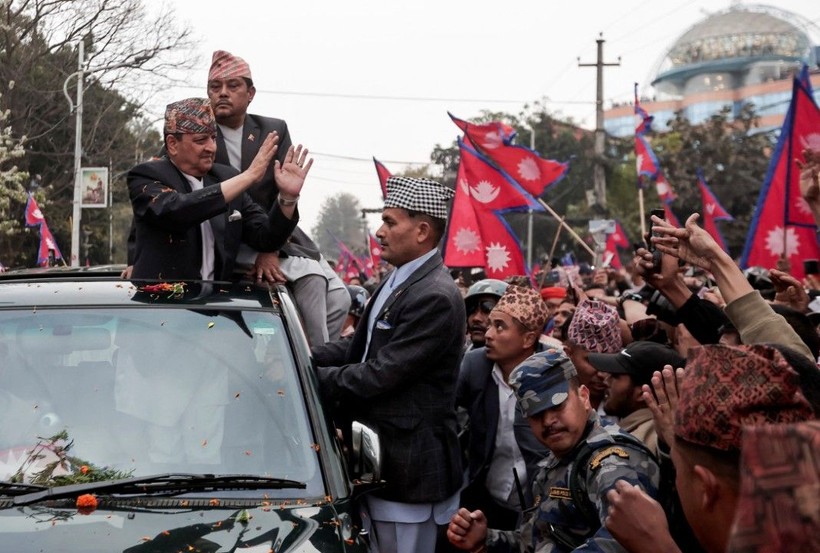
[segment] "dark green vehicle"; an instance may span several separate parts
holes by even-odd
[[[115,271],[51,270],[0,275],[0,551],[167,552],[368,552],[368,539],[361,526],[355,498],[378,480],[378,438],[366,428],[356,427],[350,463],[320,402],[305,338],[287,291],[281,287],[210,283],[133,283],[119,279]],[[347,469],[354,464],[364,468],[355,474]]]

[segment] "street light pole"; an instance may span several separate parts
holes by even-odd
[[[77,76],[77,83],[76,106],[71,106],[76,113],[74,159],[74,188],[72,212],[71,254],[70,264],[73,268],[79,266],[81,203],[81,173],[82,139],[83,96],[84,72],[84,43],[82,39],[78,43],[78,71],[67,77],[64,83],[64,91],[71,105],[71,99],[67,93],[67,85],[72,76]]]

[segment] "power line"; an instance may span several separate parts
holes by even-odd
[[[299,91],[265,90],[256,88],[256,92],[265,94],[282,95],[352,99],[399,101],[426,102],[467,103],[488,103],[511,104],[522,104],[530,102],[532,100],[512,100],[469,98],[449,98],[381,95],[352,94],[321,92]],[[569,105],[576,104],[589,104],[594,102],[571,100],[552,100],[547,98],[548,103]],[[201,87],[187,86],[181,86],[178,88],[197,89]]]
[[[373,163],[373,158],[365,158],[317,152],[311,152],[311,154],[320,157],[326,157],[336,159]],[[428,161],[403,161],[378,159],[381,163],[387,163],[409,165],[430,165],[437,166],[439,165]]]

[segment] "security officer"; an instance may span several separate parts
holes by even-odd
[[[469,341],[467,345],[467,351],[480,348],[485,346],[485,333],[489,325],[489,315],[492,310],[507,288],[508,284],[500,280],[494,279],[483,279],[470,286],[464,299],[467,318],[467,329]]]
[[[584,551],[625,552],[602,524],[609,506],[605,495],[619,479],[642,487],[651,497],[656,497],[659,481],[659,468],[651,453],[638,441],[614,425],[603,426],[596,412],[591,408],[588,389],[579,382],[574,366],[564,354],[554,348],[532,355],[511,373],[510,383],[534,433],[550,452],[541,463],[533,485],[534,505],[524,515],[523,522],[516,531],[504,532],[488,528],[483,512],[461,509],[452,518],[446,535],[455,547],[473,552],[495,551],[548,552],[568,552],[582,547]]]

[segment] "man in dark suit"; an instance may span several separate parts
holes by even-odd
[[[266,213],[249,198],[245,191],[261,179],[276,153],[278,137],[272,134],[265,137],[257,154],[245,172],[239,173],[231,168],[214,164],[216,145],[216,123],[208,99],[191,98],[170,104],[166,108],[164,131],[167,158],[141,163],[128,172],[127,182],[134,215],[135,237],[133,279],[230,279],[240,240],[254,244],[263,250],[274,250],[283,244],[298,220],[297,200],[312,161],[306,159],[307,150],[289,148],[283,162],[276,161],[274,169],[280,182],[280,200]]]
[[[312,345],[318,345],[339,337],[350,305],[349,295],[342,282],[321,255],[318,247],[298,225],[278,252],[259,251],[249,243],[240,247],[237,262],[238,269],[251,272],[256,278],[289,283],[302,317],[307,335]],[[217,143],[216,162],[231,166],[238,170],[246,170],[258,151],[263,137],[274,131],[280,138],[280,162],[292,142],[285,120],[246,113],[256,93],[249,65],[241,58],[223,50],[217,50],[213,54],[207,85],[208,94],[214,109],[217,125]],[[278,190],[276,177],[271,166],[259,182],[248,190],[252,199],[267,211],[275,204]]]
[[[434,552],[437,525],[447,523],[447,514],[455,512],[462,477],[454,402],[454,391],[466,328],[464,303],[436,248],[443,234],[452,190],[428,179],[393,177],[387,180],[387,194],[382,215],[383,223],[376,234],[381,243],[382,258],[396,267],[375,292],[351,340],[334,342],[312,349],[323,399],[336,403],[336,419],[358,420],[379,430],[383,453],[382,473],[387,486],[367,496],[366,502],[380,552]]]
[[[521,410],[517,409],[515,396],[508,382],[509,376],[516,366],[542,348],[539,338],[548,317],[547,307],[538,293],[532,289],[509,285],[488,316],[488,326],[485,336],[486,346],[467,352],[461,365],[456,394],[457,406],[466,410],[469,417],[469,437],[467,451],[469,461],[468,486],[462,491],[461,504],[472,511],[479,509],[484,512],[492,527],[512,530],[516,528],[520,512],[532,504],[531,481],[537,470],[536,465],[547,453],[546,447],[537,440]]]

